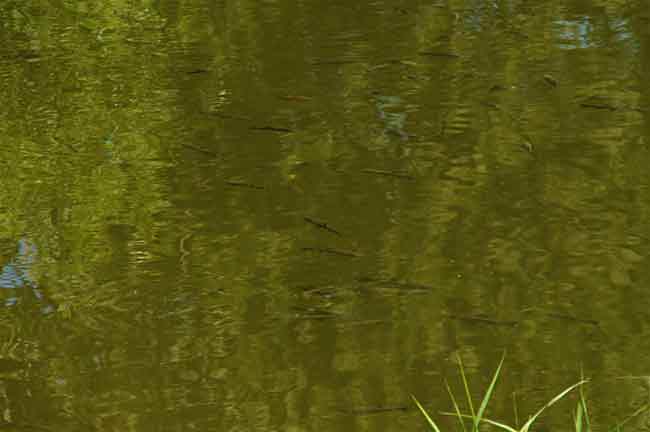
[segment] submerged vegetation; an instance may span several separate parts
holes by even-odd
[[[494,394],[495,388],[498,381],[505,356],[501,360],[483,397],[476,411],[462,361],[458,356],[459,369],[465,394],[468,413],[462,412],[457,398],[445,380],[445,386],[454,408],[454,412],[441,412],[445,416],[454,416],[459,422],[461,432],[478,432],[481,425],[486,424],[508,432],[529,432],[538,418],[549,408],[562,400],[576,389],[579,395],[573,415],[573,423],[572,427],[575,432],[590,432],[592,429],[584,386],[590,381],[582,377],[579,381],[563,390],[551,399],[532,415],[527,420],[523,425],[519,427],[518,409],[515,401],[514,409],[515,421],[514,426],[485,417],[487,407]],[[411,397],[433,432],[443,432],[438,424],[433,420],[431,415],[414,395]],[[613,432],[622,431],[624,426],[631,420],[650,408],[650,404],[645,404],[611,428],[606,429]]]

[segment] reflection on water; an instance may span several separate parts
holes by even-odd
[[[1,424],[19,430],[121,431],[214,430],[416,430],[425,426],[409,397],[414,393],[433,412],[450,409],[443,385],[445,378],[459,392],[456,358],[462,358],[473,388],[485,386],[505,349],[507,358],[490,416],[513,424],[512,393],[517,391],[519,414],[531,411],[584,374],[592,378],[593,420],[607,427],[644,401],[642,382],[618,378],[647,376],[649,208],[650,98],[644,79],[650,69],[647,4],[640,2],[510,2],[442,1],[424,5],[414,1],[347,4],[321,1],[217,2],[164,0],[128,6],[111,2],[10,2],[0,6],[0,33],[7,42],[0,49],[0,183],[0,396]],[[549,428],[566,427],[573,405],[556,407],[544,421]]]
[[[48,304],[32,275],[32,268],[37,259],[37,253],[36,246],[24,239],[18,241],[17,253],[10,262],[3,266],[0,275],[0,287],[3,291],[4,302],[6,306],[16,306],[20,301],[27,302],[34,300],[39,303],[44,304],[41,308],[43,313],[49,313],[54,310],[52,305]]]
[[[34,281],[30,275],[30,268],[36,259],[36,246],[30,245],[26,240],[22,239],[18,241],[18,248],[16,256],[7,264],[3,266],[0,276],[0,287],[7,289],[16,289],[28,285],[34,285]]]
[[[632,48],[636,51],[639,47],[639,41],[630,27],[630,21],[626,17],[616,16],[608,17],[606,22],[600,22],[589,16],[579,16],[571,19],[561,19],[557,20],[553,23],[556,31],[558,41],[557,46],[563,49],[574,49],[597,48],[611,49],[615,47],[619,49]],[[604,31],[598,31],[596,26],[604,26]]]
[[[401,100],[399,96],[386,96],[376,95],[377,102],[376,102],[378,117],[384,124],[384,130],[387,135],[396,135],[406,142],[409,138],[409,134],[404,130],[407,114],[398,111],[401,104]]]
[[[597,44],[592,40],[593,32],[593,26],[588,17],[582,17],[572,20],[559,20],[554,23],[557,29],[559,42],[558,46],[565,49],[570,49],[587,48],[595,46]]]

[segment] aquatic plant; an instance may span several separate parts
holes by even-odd
[[[447,382],[444,383],[450,396],[454,409],[453,413],[444,412],[443,415],[450,415],[457,418],[463,432],[468,432],[466,423],[469,419],[471,423],[470,432],[478,432],[480,424],[485,423],[509,432],[528,432],[532,426],[542,413],[559,401],[572,391],[589,381],[583,378],[578,382],[566,388],[550,400],[536,412],[520,427],[514,427],[485,417],[485,411],[492,397],[504,360],[503,356],[477,410],[475,410],[462,360],[458,359],[460,373],[470,414],[462,413],[456,398],[450,388]],[[590,432],[591,428],[584,393],[581,391],[574,419],[574,425],[576,432]],[[412,395],[413,400],[433,431],[441,432],[439,427],[414,395]]]
[[[511,426],[485,417],[485,411],[494,391],[504,360],[503,356],[484,395],[478,410],[474,409],[470,391],[462,360],[458,357],[459,369],[469,410],[469,414],[462,413],[456,398],[447,382],[444,382],[454,408],[454,413],[444,412],[440,414],[457,417],[463,432],[468,432],[467,420],[471,420],[471,427],[469,432],[478,432],[482,422],[509,432],[528,432],[540,415],[547,409],[562,399],[575,389],[579,389],[579,395],[575,411],[573,415],[573,428],[575,432],[591,432],[592,428],[583,385],[590,381],[581,374],[581,380],[565,389],[550,400],[526,421],[523,426],[519,427],[517,407],[515,402],[515,419],[516,427]],[[630,421],[640,415],[650,410],[650,402],[643,405],[608,430],[610,432],[621,432]],[[432,430],[436,432],[441,432],[441,430],[415,396],[411,395],[415,403]]]

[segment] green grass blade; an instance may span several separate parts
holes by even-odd
[[[509,426],[504,424],[487,418],[483,418],[482,421],[489,424],[510,432],[518,432],[517,430]]]
[[[463,432],[466,432],[466,427],[463,418],[456,400],[453,394],[447,381],[445,379],[445,385],[449,395],[452,401],[458,419],[461,425]]]
[[[488,403],[491,398],[503,364],[505,357],[504,353],[497,368],[490,384],[484,396],[483,400],[481,404],[474,420],[474,429],[477,430],[487,407]]]
[[[520,430],[520,432],[528,432],[529,428],[540,415],[547,409],[556,403],[563,398],[570,392],[576,388],[586,383],[586,380],[581,380],[581,381],[569,387],[557,395],[548,402],[529,419]]]
[[[577,405],[576,407],[576,411],[574,420],[575,428],[575,432],[582,432],[583,422],[583,410],[582,401],[580,400]]]
[[[432,429],[436,432],[440,432],[440,430],[436,424],[430,417],[427,412],[422,406],[414,395],[411,395],[412,398],[421,412],[428,422]]]
[[[587,405],[585,394],[583,385],[582,387],[581,385],[579,392],[580,392],[580,403],[582,407],[582,411],[584,415],[584,419],[586,430],[586,432],[591,432],[591,427]],[[584,371],[581,370],[581,380],[585,381],[584,375]]]
[[[482,421],[486,423],[510,432],[519,432],[518,430],[504,424],[487,418],[483,418]],[[460,415],[463,418],[469,419],[473,419],[474,417],[470,415],[466,414],[461,414],[449,412],[441,412],[440,415],[451,416],[456,416]]]
[[[464,367],[461,357],[457,353],[457,359],[459,363],[460,372],[464,387],[466,397],[472,418],[475,418],[475,413],[471,396],[467,379],[465,374]]]
[[[513,408],[515,419],[515,425],[518,429],[519,425],[519,417],[517,404],[516,391],[512,393],[513,403]]]
[[[644,412],[649,410],[650,408],[650,404],[645,404],[638,409],[633,413],[622,421],[620,422],[611,429],[609,430],[617,431],[621,431],[624,425],[636,417]]]

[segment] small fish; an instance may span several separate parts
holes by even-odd
[[[257,185],[249,183],[236,181],[226,181],[225,183],[231,186],[249,188],[259,190],[263,190],[266,189],[262,186]]]
[[[500,109],[499,105],[497,103],[489,101],[482,101],[481,104],[487,107],[495,109]]]
[[[378,175],[387,176],[403,179],[413,180],[416,178],[411,175],[406,173],[375,169],[363,169],[362,172],[370,174],[374,174]]]
[[[452,59],[461,57],[458,54],[449,52],[436,52],[422,51],[417,54],[421,56],[432,57],[447,58]]]
[[[198,152],[217,157],[219,157],[219,155],[215,152],[198,147],[188,144],[181,144],[181,146]]]
[[[581,104],[580,102],[580,106],[586,108],[601,109],[605,110],[616,111],[617,109],[615,106],[607,104],[601,103],[582,102]]]
[[[519,321],[511,320],[497,320],[485,317],[479,316],[466,316],[450,314],[445,315],[450,318],[459,320],[464,321],[489,324],[493,325],[510,326],[515,326],[519,324]]]
[[[201,74],[210,72],[209,70],[205,69],[199,69],[201,68],[192,70],[185,72],[188,74]]]
[[[388,412],[405,411],[409,410],[409,407],[405,405],[400,405],[396,406],[374,406],[354,408],[341,408],[340,411],[347,414],[354,415],[365,415],[385,413]]]
[[[369,320],[349,321],[342,321],[336,324],[337,327],[342,329],[360,327],[358,326],[379,325],[388,324],[391,322],[387,320],[374,319]]]
[[[303,247],[302,250],[304,251],[321,253],[341,256],[357,258],[361,257],[363,255],[350,251],[341,250],[328,248],[307,247]]]
[[[548,74],[547,74],[543,76],[543,78],[544,82],[551,87],[556,88],[559,84],[558,80],[556,79],[552,76]]]
[[[491,86],[489,90],[487,91],[492,92],[504,91],[508,89],[504,86],[499,84],[494,84],[496,85]]]
[[[572,321],[598,326],[601,325],[599,321],[592,319],[576,317],[571,315],[553,312],[542,312],[546,315],[550,317],[560,319]]]
[[[360,63],[360,60],[346,60],[343,59],[339,60],[321,60],[312,62],[312,65],[343,65]]]
[[[287,101],[300,102],[305,102],[310,101],[313,99],[311,97],[296,95],[286,95],[282,96],[279,96],[279,98]]]
[[[342,234],[336,230],[332,228],[326,223],[317,221],[309,217],[303,217],[306,222],[311,224],[319,228],[334,234],[338,236],[342,237]]]
[[[523,140],[520,144],[521,147],[525,150],[530,153],[533,153],[534,148],[533,145],[532,140],[524,136],[522,136]]]
[[[356,279],[358,282],[366,284],[372,284],[380,288],[391,288],[402,291],[414,292],[429,293],[433,291],[434,287],[422,284],[406,282],[401,282],[397,280],[391,279],[379,279],[371,277],[364,276]]]
[[[266,131],[276,132],[285,133],[289,133],[293,132],[293,130],[286,128],[282,127],[264,126],[260,126],[262,127],[251,127],[251,130]]]
[[[327,310],[321,308],[305,307],[297,306],[292,308],[293,310],[293,319],[300,320],[316,320],[335,319],[341,317],[341,313],[336,312]]]
[[[332,319],[337,318],[337,315],[331,314],[312,314],[298,315],[298,314],[294,316],[294,319],[299,320],[308,320],[319,321]]]
[[[535,307],[530,307],[522,310],[522,313],[529,312],[536,312],[549,317],[559,319],[567,320],[586,324],[590,324],[596,326],[600,326],[600,322],[596,320],[587,318],[583,318],[559,312],[550,311],[542,309]]]
[[[417,62],[408,60],[395,60],[396,63],[401,65],[415,67],[419,66],[419,64]]]
[[[253,119],[252,118],[244,116],[235,115],[226,113],[216,112],[208,112],[209,115],[225,119],[243,120],[247,121],[251,121]]]

